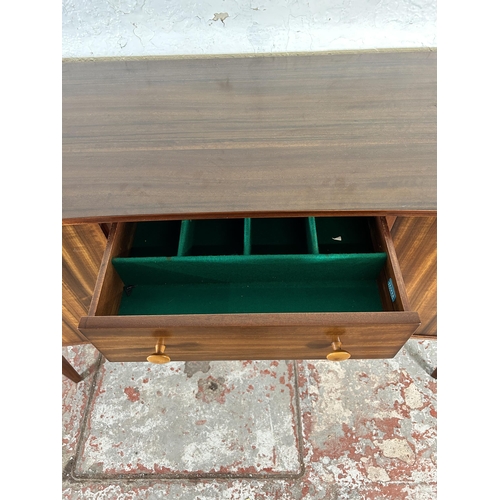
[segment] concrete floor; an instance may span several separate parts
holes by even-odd
[[[109,363],[91,346],[63,348],[63,354],[85,378],[77,385],[63,377],[62,386],[63,411],[62,432],[63,499],[269,499],[429,500],[437,497],[436,471],[437,383],[430,375],[437,362],[437,342],[410,340],[393,360],[352,360],[337,364],[326,361],[173,362],[166,365]]]

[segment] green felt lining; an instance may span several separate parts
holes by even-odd
[[[279,255],[294,254],[371,253],[373,249],[367,217],[309,217],[307,218],[262,218],[167,221],[144,222],[138,223],[130,255],[131,257],[152,256],[167,256],[240,255]]]
[[[186,220],[182,221],[179,244],[178,256],[195,256],[218,255],[243,255],[244,249],[244,219],[219,219],[211,220],[207,219],[205,220]]]
[[[319,254],[319,250],[318,243],[316,226],[315,217],[309,217],[307,221],[308,226],[307,229],[307,241],[308,249],[309,253],[314,254]]]
[[[256,283],[251,286],[244,283],[181,285],[162,286],[154,285],[139,286],[133,289],[130,296],[124,295],[120,307],[119,315],[148,315],[258,313],[317,312],[352,312],[383,311],[376,282],[368,280],[355,282],[338,282],[333,284],[312,282],[307,284],[290,282],[284,284]]]
[[[367,254],[303,255],[275,255],[176,257],[114,258],[113,264],[126,286],[135,285],[130,295],[124,294],[119,314],[176,314],[210,312],[300,312],[323,311],[382,311],[376,278],[386,260],[386,253]]]
[[[112,262],[125,285],[133,285],[132,292],[123,294],[119,315],[276,312],[330,312],[382,311],[382,306],[377,283],[377,278],[386,260],[386,253],[374,253],[367,217],[326,218],[308,217],[304,218],[259,218],[168,221],[138,223],[129,257],[114,258]]]
[[[251,253],[251,219],[249,218],[245,218],[244,221],[244,255],[250,255]]]
[[[137,224],[132,247],[130,253],[130,257],[151,257],[160,255],[169,256],[176,256],[178,252],[179,239],[181,228],[181,220],[175,220],[173,221],[163,221],[141,222]]]
[[[308,254],[308,231],[309,227],[307,218],[256,218],[251,220],[251,255],[263,255]]]
[[[125,285],[140,284],[153,285],[198,283],[273,282],[290,282],[331,281],[376,279],[386,260],[386,253],[366,254],[300,255],[205,256],[201,257],[160,257],[114,258],[112,262]]]
[[[374,251],[367,218],[361,217],[316,217],[315,221],[318,249],[321,254],[363,253]],[[336,239],[340,237],[340,240]]]

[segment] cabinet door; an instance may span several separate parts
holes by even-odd
[[[89,342],[78,330],[78,324],[81,317],[87,315],[91,301],[99,269],[106,245],[106,239],[103,232],[98,224],[83,224],[62,226],[62,345],[70,345]]]
[[[391,231],[398,259],[405,284],[410,304],[413,310],[418,311],[421,321],[421,325],[413,335],[437,338],[437,217],[402,217],[398,216]]]

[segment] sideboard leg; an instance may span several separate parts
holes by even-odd
[[[435,379],[437,379],[437,366],[432,373],[431,376],[432,377]]]
[[[83,380],[82,378],[70,364],[63,355],[62,358],[62,372],[64,376],[65,376],[74,382],[77,383]]]

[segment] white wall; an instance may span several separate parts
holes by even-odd
[[[63,58],[80,57],[110,57],[129,56],[258,53],[418,47],[436,47],[436,0],[233,0],[63,0],[62,21],[62,54]]]

